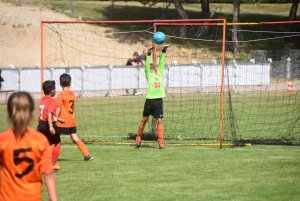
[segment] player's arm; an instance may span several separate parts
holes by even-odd
[[[50,112],[48,112],[47,117],[47,121],[49,125],[49,130],[52,135],[56,134],[55,133],[55,130],[53,126],[52,119],[52,113]]]
[[[51,173],[46,173],[42,174],[44,178],[45,183],[48,193],[50,201],[57,201],[57,197],[56,188],[55,178],[53,172]]]
[[[148,79],[150,75],[150,65],[151,55],[147,55],[146,60],[145,68],[146,78]]]
[[[61,108],[60,107],[56,107],[56,115],[58,119],[59,117],[59,116],[61,112]]]
[[[164,71],[165,61],[165,54],[163,51],[162,54],[160,56],[159,65],[158,66],[158,70],[161,75],[164,75]]]
[[[56,117],[59,118],[59,114],[60,115],[63,103],[62,102],[62,96],[63,95],[59,94],[57,100],[56,108],[55,113],[56,113]]]
[[[58,121],[64,124],[65,122],[66,124],[66,120],[58,117],[56,117]]]
[[[2,171],[2,166],[0,166],[0,187],[1,189],[1,185],[2,177],[1,179]],[[1,165],[1,161],[0,163]]]
[[[50,149],[49,150],[49,145],[48,141],[45,137],[44,135],[39,135],[39,142],[44,145],[44,149],[40,158],[39,165],[39,169],[40,173],[44,179],[45,185],[47,189],[50,200],[51,201],[57,201],[56,185],[55,181],[55,177],[53,171],[53,169],[51,163],[52,153]]]

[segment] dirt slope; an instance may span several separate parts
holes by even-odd
[[[49,9],[35,6],[31,6],[27,5],[17,6],[7,3],[0,2],[0,68],[5,68],[12,64],[16,67],[33,67],[40,62],[40,21],[49,19],[54,20],[65,20],[70,18],[60,13],[56,13]]]

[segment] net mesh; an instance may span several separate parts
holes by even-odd
[[[142,115],[147,85],[143,66],[137,67],[124,65],[135,51],[139,53],[153,45],[152,38],[154,31],[154,23],[143,23],[105,24],[100,22],[96,24],[80,23],[44,23],[44,69],[54,69],[51,73],[45,74],[45,79],[54,79],[58,85],[60,74],[66,72],[72,74],[72,89],[77,95],[76,111],[78,135],[87,142],[131,142],[135,137],[138,125]],[[291,61],[280,57],[281,53],[275,56],[274,50],[282,50],[286,44],[297,44],[298,39],[297,24],[256,26],[258,25],[227,26],[226,34],[225,71],[225,89],[223,129],[223,144],[242,145],[246,143],[277,144],[290,144],[297,145],[300,131],[299,122],[299,74],[298,61],[296,57]],[[218,145],[220,141],[220,121],[222,62],[222,40],[223,28],[217,24],[211,25],[208,20],[207,24],[161,25],[156,27],[157,31],[166,33],[167,39],[163,45],[157,45],[155,55],[151,62],[157,62],[164,44],[171,44],[167,51],[165,63],[165,83],[167,95],[164,99],[164,135],[167,143],[192,144],[212,144]],[[150,118],[144,134],[143,140],[156,140],[154,120]],[[234,44],[231,37],[234,32],[238,33],[239,52],[238,56],[233,54]],[[288,91],[289,82],[292,82],[292,92]],[[255,57],[255,61],[249,61]]]

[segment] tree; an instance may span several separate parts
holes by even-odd
[[[207,18],[211,18],[212,17],[212,13],[210,11],[209,1],[207,0],[201,0],[202,14],[202,18],[207,19]],[[196,37],[200,37],[200,35],[207,35],[208,33],[208,26],[201,26],[201,28],[200,26],[196,35]]]
[[[297,10],[298,6],[299,0],[293,0],[289,15],[289,21],[295,21],[296,19]]]
[[[294,21],[296,20],[296,16],[298,7],[299,0],[293,0],[289,15],[289,21]],[[296,32],[300,31],[299,30],[299,29],[298,25],[294,24],[291,24],[290,27],[291,31]],[[295,37],[297,38],[292,38],[292,41],[295,43],[293,44],[298,44],[299,42],[299,37]]]
[[[207,0],[201,0],[202,14],[202,18],[209,18],[211,13],[210,14],[210,10],[209,1]]]
[[[177,11],[179,15],[182,19],[188,19],[189,17],[183,8],[183,7],[180,0],[173,0],[173,2]],[[180,29],[179,33],[180,37],[186,37],[186,28],[185,26],[181,26]]]
[[[239,46],[238,37],[239,39],[238,34],[239,26],[235,25],[233,25],[232,37],[233,45],[233,51],[234,55],[237,55],[238,53],[238,44]],[[240,5],[241,0],[234,0],[234,4],[233,19],[233,23],[235,23],[239,22]]]

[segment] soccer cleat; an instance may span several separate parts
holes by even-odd
[[[159,139],[158,141],[159,149],[164,149],[164,144],[163,140]]]
[[[60,168],[57,164],[53,164],[55,165],[52,165],[54,171],[56,171],[60,169]]]
[[[165,53],[168,47],[172,45],[164,45],[162,52],[164,52]]]
[[[82,161],[90,161],[94,159],[95,158],[91,155],[89,155],[83,158],[85,159]]]
[[[148,55],[152,55],[151,54],[154,48],[154,46],[153,46],[149,48],[148,49]]]
[[[136,136],[136,146],[138,149],[141,145],[141,136],[137,135]]]

